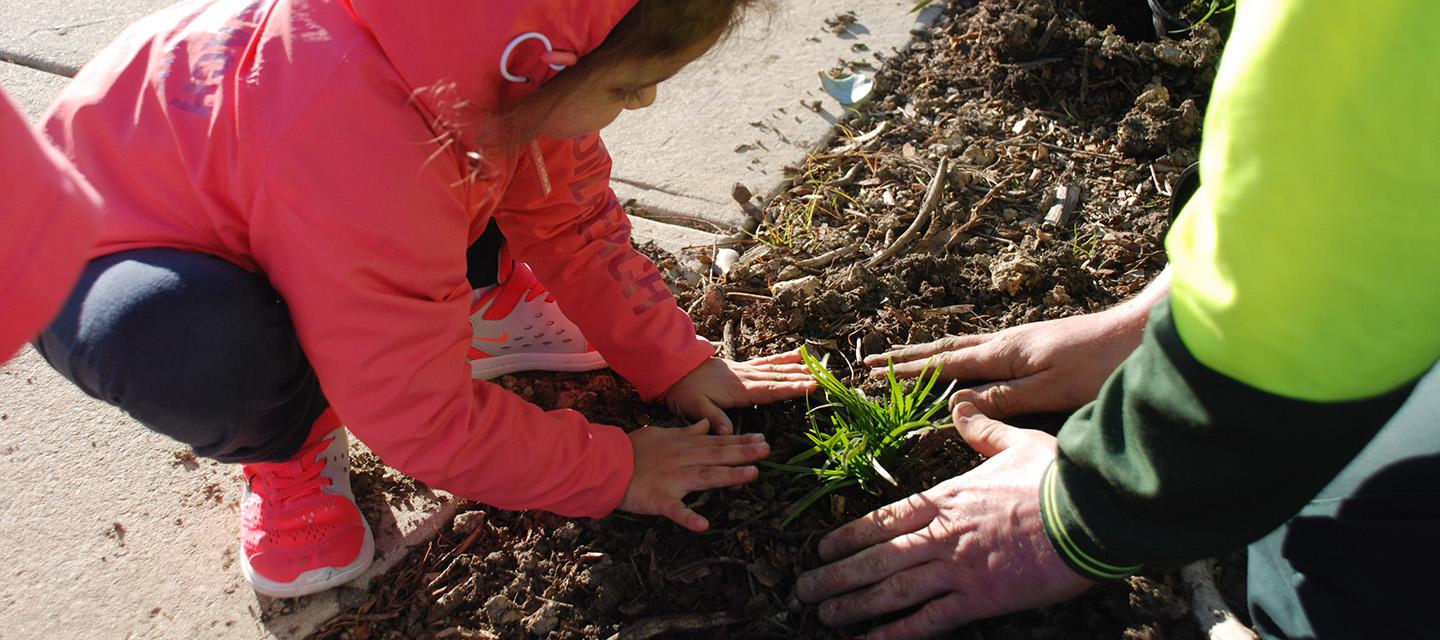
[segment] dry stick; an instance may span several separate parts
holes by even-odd
[[[882,121],[874,130],[851,139],[849,143],[833,150],[824,155],[831,158],[847,154],[860,149],[870,142],[878,138],[889,127],[889,121]]]
[[[748,217],[758,222],[766,222],[766,216],[762,209],[752,203],[753,193],[744,185],[740,183],[735,183],[732,188],[732,199],[734,199]]]
[[[1210,640],[1258,640],[1258,636],[1250,629],[1240,622],[1224,601],[1215,584],[1214,570],[1215,566],[1213,558],[1196,562],[1181,568],[1181,578],[1191,593],[1192,605],[1192,612],[1202,630]]]
[[[732,624],[746,620],[744,616],[728,612],[716,612],[718,613],[680,614],[661,615],[642,620],[626,626],[617,633],[611,636],[608,640],[647,640],[671,633],[699,631]]]
[[[483,521],[478,523],[475,529],[463,540],[461,544],[451,551],[449,558],[457,558],[465,553],[474,543],[482,531],[486,529],[486,523]]]
[[[841,177],[825,185],[832,188],[837,188],[850,185],[854,182],[858,175],[863,163],[857,162]]]
[[[797,267],[804,269],[818,269],[826,267],[842,257],[846,257],[857,251],[858,247],[852,244],[846,245],[834,250],[809,259],[798,261],[794,263]]]
[[[1121,157],[1113,154],[1084,150],[1049,143],[1041,142],[1037,144],[1053,150],[1080,155],[1086,155],[1101,158],[1115,160],[1121,160]]]
[[[728,298],[757,302],[769,302],[774,300],[774,298],[770,296],[731,291],[727,291],[724,295]]]
[[[439,640],[443,640],[449,638],[458,638],[462,640],[498,640],[499,636],[490,631],[482,630],[473,630],[461,627],[453,627],[440,631],[434,636]]]
[[[736,339],[736,321],[732,319],[726,322],[723,328],[721,356],[725,359],[730,360],[735,360],[737,352]]]
[[[971,213],[966,222],[953,232],[955,236],[968,232],[978,225],[982,219],[981,214],[984,208],[992,202],[998,195],[1001,189],[1014,179],[1018,178],[1021,174],[1011,174],[1000,179],[971,209]]]
[[[464,558],[456,557],[425,587],[425,593],[434,594],[449,583],[453,578],[461,572],[469,568],[469,565]]]
[[[437,622],[463,605],[475,604],[480,599],[478,575],[472,574],[463,582],[441,595],[426,615],[427,622]]]
[[[942,198],[948,174],[948,158],[941,157],[921,209],[907,230],[886,249],[866,263],[866,268],[873,268],[898,254],[915,239],[919,236],[921,232],[929,223]]]

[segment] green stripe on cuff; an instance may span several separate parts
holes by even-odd
[[[1060,519],[1057,492],[1058,479],[1056,466],[1053,462],[1046,472],[1042,483],[1041,508],[1043,522],[1047,535],[1067,565],[1084,577],[1097,581],[1113,581],[1127,577],[1141,569],[1143,565],[1122,565],[1110,563],[1097,559],[1080,548]]]

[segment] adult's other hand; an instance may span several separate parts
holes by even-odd
[[[960,403],[952,414],[964,440],[990,459],[969,472],[909,498],[880,509],[829,534],[820,542],[820,555],[829,564],[801,575],[796,584],[797,595],[806,602],[820,602],[819,617],[827,625],[842,626],[923,604],[916,613],[871,631],[869,638],[883,640],[929,637],[974,620],[1054,603],[1076,596],[1093,584],[1068,568],[1056,553],[1043,528],[1039,502],[1042,476],[1056,456],[1056,440],[1043,432],[1015,428],[980,414],[972,404]]]

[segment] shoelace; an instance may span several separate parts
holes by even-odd
[[[282,506],[304,497],[318,493],[323,488],[334,483],[320,473],[325,469],[325,462],[317,459],[334,439],[325,438],[307,446],[291,461],[280,463],[265,463],[249,465],[248,469],[254,472],[251,481],[252,490],[263,495],[268,500],[274,500]]]

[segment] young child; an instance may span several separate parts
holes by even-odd
[[[49,321],[65,299],[80,272],[96,235],[95,225],[99,202],[97,195],[67,161],[32,130],[6,94],[0,90],[0,230],[0,286],[0,348],[0,363],[7,359]]]
[[[661,515],[697,532],[709,525],[680,501],[690,491],[749,482],[769,448],[759,435],[734,435],[722,409],[801,395],[814,386],[792,353],[740,364],[719,360],[676,304],[654,266],[630,245],[628,221],[608,185],[610,161],[597,132],[626,109],[644,109],[656,99],[656,86],[709,49],[734,23],[750,0],[212,0],[180,4],[140,21],[86,66],[51,111],[47,130],[107,199],[100,245],[63,312],[38,343],[48,361],[81,388],[210,458],[243,465],[247,491],[241,503],[242,567],[258,592],[285,597],[313,593],[347,581],[367,568],[374,543],[348,489],[345,425],[388,463],[433,487],[506,509],[543,509],[573,517],[602,517],[615,509]],[[645,428],[629,434],[568,411],[545,412],[481,378],[525,368],[588,370],[607,364],[652,398],[703,421],[684,429]]]

